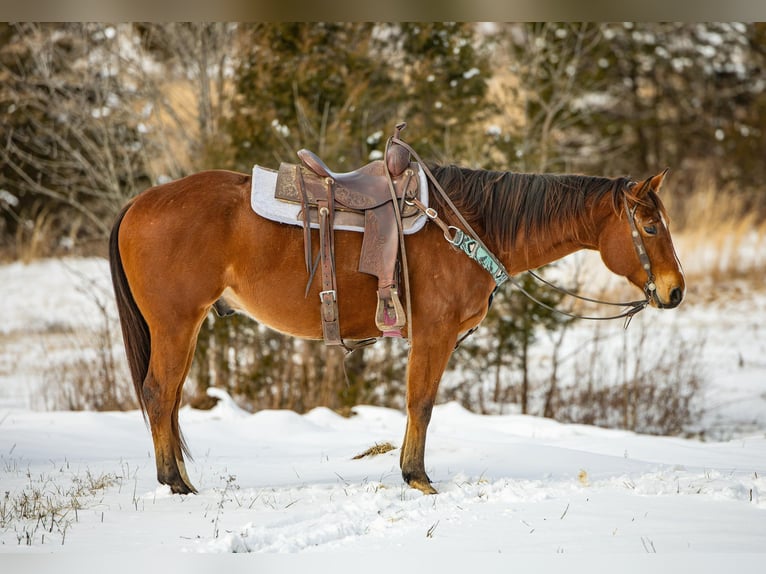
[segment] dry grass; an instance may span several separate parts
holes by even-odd
[[[711,282],[717,285],[736,279],[760,279],[766,269],[766,223],[761,212],[763,208],[754,195],[736,188],[720,188],[716,186],[712,177],[704,175],[698,176],[693,192],[682,200],[675,199],[671,191],[664,198],[673,219],[672,224],[677,252],[682,263],[690,286],[698,285],[703,289],[709,288]]]
[[[353,457],[352,460],[358,460],[370,456],[375,456],[386,453],[397,448],[389,442],[384,442],[382,443],[377,443],[365,451]]]
[[[52,238],[55,230],[54,217],[46,210],[41,210],[34,218],[27,221],[25,225],[20,225],[17,229],[14,239],[11,245],[6,246],[3,250],[6,256],[10,255],[10,260],[18,260],[26,263],[49,255],[52,251]]]
[[[81,289],[90,297],[97,309],[100,320],[93,330],[66,327],[58,334],[66,338],[67,352],[58,360],[53,360],[55,353],[54,349],[46,348],[46,355],[50,358],[43,369],[41,391],[35,398],[43,409],[76,411],[85,410],[105,411],[128,410],[138,408],[127,366],[122,357],[122,349],[118,319],[114,316],[110,303],[111,293],[102,291],[92,284]]]
[[[596,331],[592,340],[573,357],[575,362],[571,367],[574,371],[573,383],[556,389],[551,403],[551,416],[561,422],[593,425],[608,428],[619,428],[647,434],[674,436],[681,435],[695,435],[700,431],[696,427],[703,410],[701,391],[706,383],[702,361],[702,354],[706,348],[704,334],[688,340],[673,330],[667,338],[677,343],[661,347],[654,344],[654,335],[649,325],[642,322],[638,326],[621,332],[622,349],[606,350],[601,341],[601,335]]]
[[[65,468],[58,469],[56,475],[34,475],[19,468],[16,459],[3,460],[2,472],[9,477],[20,474],[26,474],[27,483],[18,490],[5,490],[0,501],[0,532],[13,530],[18,545],[29,546],[48,543],[65,544],[67,532],[71,526],[79,521],[79,511],[92,507],[99,503],[99,497],[110,487],[121,483],[122,477],[112,474],[93,475],[88,469],[84,475],[73,475],[69,486],[62,484],[61,476],[68,474]]]

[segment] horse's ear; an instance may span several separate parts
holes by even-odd
[[[657,192],[658,194],[666,175],[669,171],[668,167],[660,173],[652,177],[650,177],[642,181],[637,187],[636,197],[642,198],[651,191]]]
[[[660,174],[656,175],[649,180],[649,186],[655,193],[659,193],[661,187],[666,175],[669,171],[669,168],[665,168]]]

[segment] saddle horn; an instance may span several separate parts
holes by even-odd
[[[388,170],[392,177],[397,177],[403,173],[410,163],[410,153],[402,146],[392,141],[388,148],[386,156],[386,163]],[[401,122],[395,126],[395,130],[392,139],[399,139],[401,131],[406,128],[406,122]]]

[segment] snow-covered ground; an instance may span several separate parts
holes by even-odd
[[[673,345],[673,338],[705,335],[704,364],[707,375],[704,425],[726,430],[719,442],[648,436],[517,415],[478,416],[451,402],[437,407],[432,418],[426,456],[427,470],[441,494],[427,497],[403,485],[398,468],[398,449],[373,457],[351,458],[377,443],[401,444],[405,419],[400,411],[360,405],[349,420],[321,407],[302,416],[288,411],[242,412],[226,395],[211,412],[183,409],[180,420],[196,460],[188,468],[200,495],[175,496],[156,484],[151,438],[138,411],[94,413],[41,410],[39,395],[68,355],[85,351],[84,334],[104,320],[100,307],[110,305],[108,268],[105,260],[85,259],[0,266],[0,554],[57,553],[84,555],[96,553],[310,553],[328,569],[337,564],[326,556],[367,556],[357,569],[375,570],[377,556],[413,556],[462,569],[501,562],[511,569],[520,563],[510,555],[682,554],[695,571],[718,571],[733,564],[712,554],[766,552],[766,293],[745,291],[735,285],[720,286],[714,298],[692,288],[685,304],[675,311],[648,310],[638,317],[657,345]],[[619,572],[632,571],[633,559],[599,563]],[[550,571],[566,566],[553,562]]]

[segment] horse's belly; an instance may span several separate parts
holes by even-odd
[[[280,332],[301,338],[322,339],[322,330],[319,293],[322,285],[321,269],[317,271],[307,295],[306,290],[308,275],[303,265],[296,267],[294,263],[287,265],[285,259],[268,266],[260,267],[261,271],[248,271],[246,280],[241,278],[225,289],[221,297],[231,308],[252,318],[261,324]],[[380,332],[375,327],[374,318],[377,299],[375,278],[355,270],[350,272],[339,260],[337,298],[339,309],[339,321],[342,337],[348,339],[360,339],[379,336]]]

